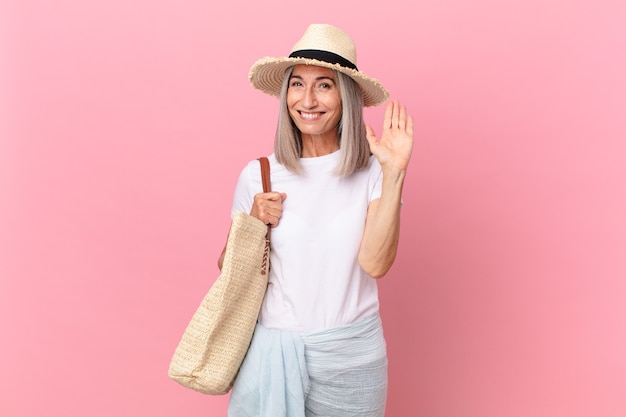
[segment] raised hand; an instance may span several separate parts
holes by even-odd
[[[413,120],[412,116],[407,114],[405,106],[399,104],[398,99],[388,103],[385,110],[383,124],[383,128],[380,140],[378,140],[374,131],[370,126],[366,126],[366,132],[371,152],[377,159],[383,169],[388,168],[393,168],[401,170],[406,170],[411,156],[414,141],[413,136]]]

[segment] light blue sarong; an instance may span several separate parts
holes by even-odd
[[[339,416],[384,417],[387,387],[387,363],[386,348],[380,317],[376,315],[352,324],[305,335],[287,331],[267,328],[257,325],[250,348],[242,365],[231,394],[228,411],[228,417],[318,417]]]

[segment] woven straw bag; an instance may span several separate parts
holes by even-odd
[[[185,387],[207,394],[226,394],[231,388],[248,349],[256,324],[261,305],[267,288],[269,258],[269,228],[259,220],[242,212],[236,212],[233,218],[229,234],[221,273],[201,302],[186,328],[170,362],[168,376]],[[269,164],[266,158],[260,158],[261,163],[264,191],[269,191]]]

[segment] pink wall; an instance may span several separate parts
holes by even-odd
[[[360,67],[380,79],[395,96],[405,102],[417,119],[417,145],[405,189],[401,248],[397,264],[379,286],[390,356],[389,416],[470,417],[623,417],[626,413],[626,29],[626,4],[621,0],[577,1],[531,1],[452,0],[377,4],[367,7],[357,0],[309,4],[286,2],[238,2],[115,0],[107,2],[18,0],[0,4],[0,401],[0,415],[10,417],[225,415],[227,397],[206,397],[178,386],[166,377],[168,361],[188,318],[218,272],[215,263],[227,233],[230,201],[237,174],[247,160],[271,152],[276,102],[247,86],[247,68],[260,56],[285,54],[310,22],[329,22],[345,28],[359,44]],[[368,120],[379,130],[381,110],[367,111]]]

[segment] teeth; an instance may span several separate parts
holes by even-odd
[[[301,112],[301,116],[305,119],[311,119],[311,120],[316,118],[319,117],[320,113],[307,113]]]

